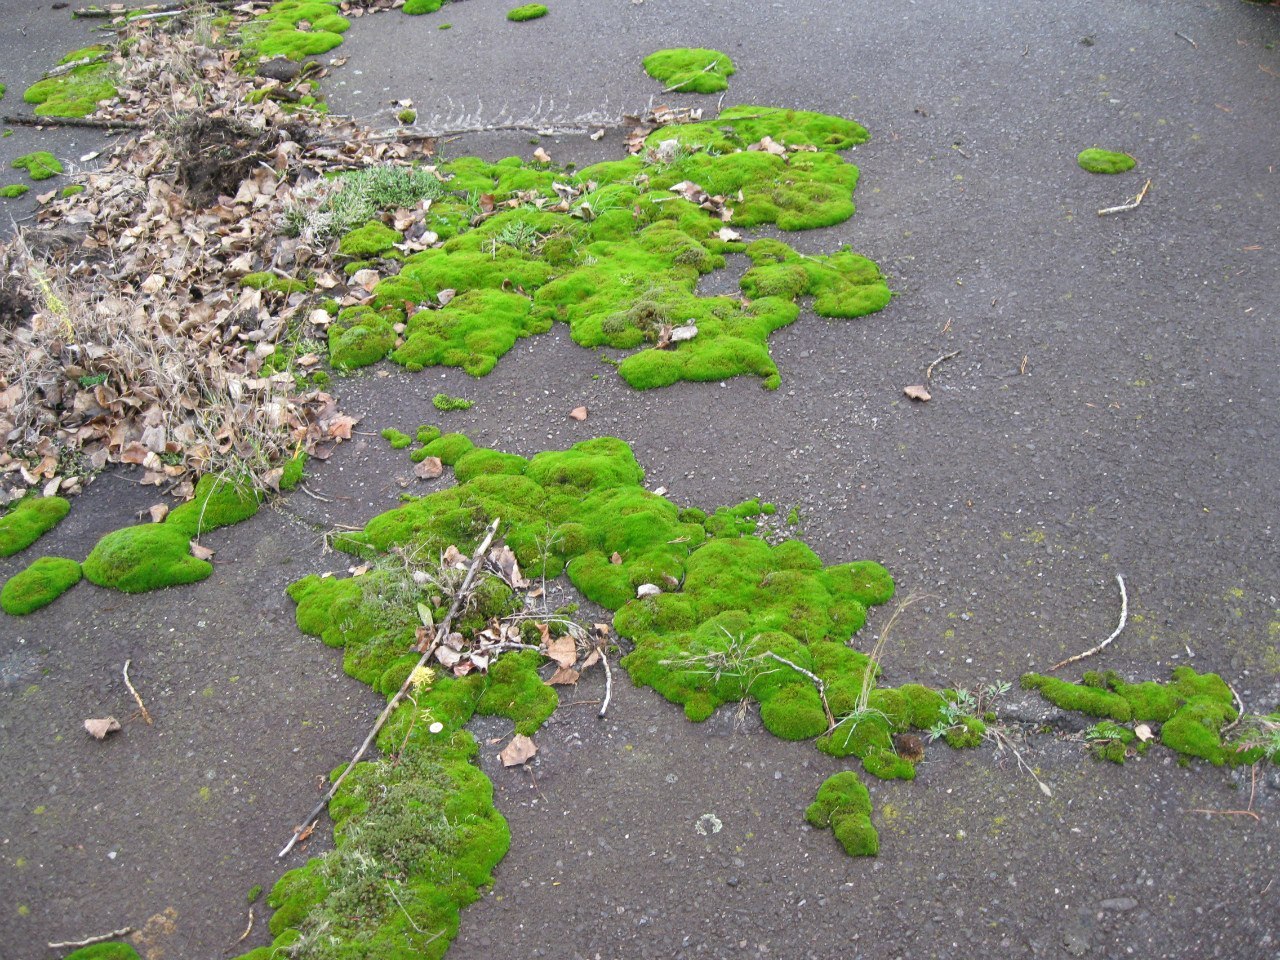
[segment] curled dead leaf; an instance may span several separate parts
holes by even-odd
[[[572,667],[566,667],[562,666],[545,682],[549,685],[574,685],[578,682],[580,675],[578,671]]]
[[[442,461],[437,457],[426,457],[414,466],[414,473],[415,477],[421,480],[429,480],[437,478],[442,475],[443,469]]]
[[[548,164],[551,163],[551,156],[540,146],[535,149],[533,153],[534,160],[540,163]]]
[[[151,506],[148,512],[153,523],[160,523],[165,519],[169,512],[169,507],[162,503]]]
[[[113,717],[87,719],[83,722],[85,730],[97,740],[103,740],[110,733],[119,731],[121,727],[120,723]]]
[[[499,757],[505,767],[517,766],[525,763],[536,755],[537,747],[531,738],[522,734],[516,734],[505,748],[499,753]]]
[[[569,417],[578,421],[586,421],[588,414],[588,408],[585,406],[579,406],[570,411]]]
[[[189,546],[190,554],[197,559],[208,561],[214,557],[215,551],[192,540]]]
[[[931,399],[931,395],[923,385],[911,385],[904,388],[903,393],[909,398],[915,401],[923,402],[927,402]]]
[[[1148,742],[1152,740],[1154,735],[1149,725],[1144,723],[1134,726],[1134,733],[1141,742]]]
[[[572,667],[577,659],[576,645],[572,637],[566,634],[549,640],[546,645],[545,655],[556,662],[561,668]]]

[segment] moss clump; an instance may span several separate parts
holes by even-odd
[[[11,163],[11,167],[15,169],[25,169],[33,181],[40,181],[54,177],[62,173],[64,168],[52,153],[45,151],[36,151],[16,158]]]
[[[455,397],[442,393],[438,393],[433,398],[432,403],[435,408],[440,411],[453,411],[469,409],[473,405],[473,401],[459,397]]]
[[[133,947],[125,943],[114,942],[95,944],[81,948],[66,956],[63,960],[139,960],[139,955]]]
[[[410,125],[416,122],[417,116],[416,110],[410,109],[402,109],[397,115],[398,121],[403,124]]]
[[[66,73],[43,79],[28,87],[24,94],[24,101],[36,105],[35,114],[43,116],[84,117],[92,113],[100,101],[113,100],[119,95],[114,83],[115,67],[109,62],[81,64]],[[95,47],[70,53],[68,62],[106,53],[106,47]]]
[[[128,593],[137,593],[203,580],[212,573],[212,564],[191,555],[189,551],[190,535],[182,529],[165,523],[132,526],[113,531],[100,539],[83,563],[83,575],[95,584]]]
[[[270,272],[256,272],[245,275],[240,281],[241,286],[285,294],[302,293],[310,291],[313,286],[313,282],[282,277]]]
[[[1080,167],[1088,172],[1100,174],[1114,174],[1126,172],[1136,166],[1136,161],[1130,154],[1094,148],[1090,148],[1078,153],[1077,162]]]
[[[393,249],[395,244],[403,242],[404,238],[403,234],[376,221],[371,221],[364,226],[347,233],[339,242],[339,252],[343,255],[360,259],[375,257]]]
[[[806,810],[806,821],[820,829],[830,828],[849,856],[876,856],[879,848],[878,835],[870,818],[872,808],[868,790],[853,772],[841,772],[830,777],[819,787],[815,800]]]
[[[26,496],[11,507],[0,519],[0,557],[10,556],[25,549],[58,524],[70,511],[70,503],[65,499],[57,496],[49,497]]]
[[[349,28],[349,22],[339,14],[338,5],[327,0],[282,0],[242,27],[239,36],[242,46],[251,54],[263,60],[281,56],[293,60],[300,60],[324,53],[341,44],[343,33]]]
[[[649,76],[667,85],[668,90],[691,93],[710,94],[728,89],[728,77],[736,71],[731,59],[724,53],[714,50],[698,48],[675,48],[658,51],[644,58],[643,65]]]
[[[548,13],[548,9],[544,4],[526,4],[509,10],[506,16],[509,21],[518,22],[522,22],[540,18],[544,16]]]
[[[13,184],[0,188],[0,198],[12,199],[20,197],[26,194],[30,189],[28,185],[22,184]]]
[[[86,189],[85,185],[77,184],[72,184],[63,188],[59,196],[64,199],[83,193]]]
[[[393,449],[403,449],[408,447],[414,442],[412,437],[394,428],[387,428],[382,430],[380,435],[390,443]]]
[[[168,515],[163,523],[183,533],[190,539],[198,538],[201,534],[225,526],[241,522],[255,515],[261,506],[262,496],[247,478],[236,478],[226,474],[205,474],[197,483],[193,499],[179,506]]]
[[[1204,759],[1218,766],[1233,758],[1221,739],[1221,728],[1237,717],[1233,696],[1228,685],[1215,673],[1199,674],[1189,666],[1176,667],[1169,682],[1127,683],[1113,671],[1103,673],[1087,672],[1080,685],[1037,674],[1026,674],[1021,681],[1025,688],[1038,690],[1047,700],[1062,708],[1121,723],[1136,721],[1162,724],[1160,732],[1162,743],[1179,753]]]
[[[394,324],[399,321],[397,313],[383,313],[361,306],[344,309],[328,329],[328,342],[331,364],[336,370],[345,371],[370,365],[387,356],[396,344]]]
[[[420,15],[435,12],[439,10],[443,4],[444,0],[407,0],[402,8],[403,12],[410,15]]]
[[[73,560],[55,557],[43,557],[9,579],[0,590],[0,607],[9,615],[24,615],[48,605],[68,589],[80,581],[82,574],[80,564]]]

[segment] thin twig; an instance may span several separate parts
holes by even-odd
[[[600,655],[606,674],[606,688],[605,695],[598,713],[598,718],[604,719],[611,699],[612,689],[612,675],[611,668],[606,655],[602,649]]]
[[[86,946],[126,936],[133,932],[133,927],[125,927],[108,933],[90,937],[77,941],[51,942],[47,945],[49,949],[60,949]]]
[[[932,374],[936,366],[944,362],[952,359],[959,355],[961,351],[957,350],[941,356],[928,365],[925,378],[927,386],[931,380]]]
[[[375,739],[378,733],[412,686],[414,672],[425,665],[434,654],[440,641],[436,638],[423,653],[414,669],[406,677],[400,688],[384,709],[351,760],[320,801],[302,823],[311,823],[324,809]],[[484,561],[485,556],[501,522],[501,518],[495,516],[475,554],[470,567],[454,598],[448,613],[436,632],[436,637],[447,637],[451,630],[453,622],[462,607],[476,573]],[[286,856],[302,836],[305,827],[295,827],[293,836],[279,853],[278,858]]]
[[[142,699],[130,680],[129,675],[130,659],[126,659],[123,670],[123,677],[125,685],[135,700],[139,708],[142,717],[148,725],[152,724],[153,720]]]
[[[1244,705],[1238,693],[1228,681],[1227,684],[1228,688],[1232,694],[1237,710],[1237,715],[1235,719],[1221,728],[1220,734],[1225,734],[1239,724],[1243,718],[1244,714]]]
[[[1102,651],[1119,635],[1126,625],[1128,610],[1127,592],[1121,575],[1117,573],[1116,578],[1120,591],[1121,601],[1121,611],[1118,625],[1108,638],[1096,646],[1082,653],[1063,660],[1049,668],[1049,673],[1072,663],[1077,662]]]
[[[834,729],[836,725],[834,717],[826,696],[825,682],[815,674],[768,649],[764,655],[781,663],[809,678],[817,688],[828,724],[828,731]]]
[[[1198,45],[1195,40],[1180,32],[1174,31],[1175,36],[1184,40],[1190,44],[1193,48],[1198,49]]]
[[[246,929],[236,941],[237,944],[243,942],[250,934],[254,925],[254,911],[251,905],[249,909],[248,923]]]
[[[1187,811],[1193,813],[1211,814],[1222,815],[1238,815],[1251,817],[1260,823],[1262,819],[1259,814],[1252,810],[1224,810],[1201,808],[1194,808]]]
[[[1034,770],[1025,760],[1009,736],[996,726],[989,726],[983,735],[996,742],[997,752],[1006,748],[1014,755],[1019,767],[1036,781],[1042,793],[1047,796],[1052,797],[1052,790],[1039,777]]]
[[[1152,180],[1148,179],[1139,193],[1133,200],[1127,203],[1116,206],[1101,209],[1097,212],[1099,216],[1128,211],[1134,209],[1140,205],[1147,194],[1152,183]]]
[[[299,483],[297,486],[303,493],[321,502],[327,503],[332,502],[332,499],[318,494],[312,491],[303,483]]]
[[[68,73],[79,67],[102,62],[108,61],[112,57],[108,56],[89,56],[56,66],[45,73],[43,78],[48,79]]]
[[[14,125],[40,127],[45,126],[52,127],[59,126],[80,127],[109,130],[124,129],[142,129],[142,125],[136,122],[120,120],[101,120],[85,118],[54,116],[35,116],[5,115],[1,118],[5,124]]]

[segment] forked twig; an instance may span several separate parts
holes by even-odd
[[[1134,209],[1140,205],[1147,194],[1152,184],[1152,180],[1148,179],[1139,193],[1132,201],[1119,205],[1098,210],[1098,215],[1105,215],[1128,211]]]
[[[125,685],[133,697],[139,708],[142,717],[148,725],[152,724],[153,720],[143,701],[138,692],[131,682],[129,676],[129,668],[131,663],[131,659],[126,659],[123,669],[123,677]]]
[[[1077,662],[1100,652],[1104,649],[1121,633],[1127,622],[1128,608],[1127,593],[1122,576],[1117,573],[1116,578],[1120,591],[1121,601],[1121,609],[1119,623],[1109,637],[1096,646],[1076,655],[1063,660],[1049,668],[1049,673],[1072,663]]]
[[[484,559],[501,521],[501,517],[495,517],[475,553],[471,564],[445,618],[438,628],[435,639],[423,653],[414,669],[406,677],[400,688],[380,714],[371,730],[352,758],[321,800],[302,822],[309,825],[325,808],[346,778],[374,741],[378,733],[411,688],[414,674],[418,668],[424,667],[436,650],[440,637],[448,637],[454,621],[464,603],[472,582]],[[288,854],[303,835],[306,827],[295,827],[293,835],[277,857],[281,858]]]

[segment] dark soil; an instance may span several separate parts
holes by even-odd
[[[1116,572],[1130,585],[1130,626],[1095,664],[1134,679],[1165,679],[1178,663],[1221,672],[1255,712],[1280,703],[1276,535],[1280,418],[1275,374],[1278,228],[1273,149],[1280,96],[1277,11],[1240,4],[1070,2],[1053,6],[846,4],[676,6],[561,0],[541,22],[508,25],[499,6],[476,0],[421,19],[391,14],[359,18],[335,55],[352,58],[333,80],[335,111],[371,115],[408,96],[423,118],[507,107],[519,117],[555,95],[558,113],[640,106],[657,87],[643,78],[641,57],[664,46],[710,46],[730,52],[738,66],[725,102],[780,104],[849,114],[869,126],[874,140],[852,154],[863,172],[852,222],[788,240],[815,252],[848,244],[879,262],[898,295],[885,312],[853,322],[803,318],[771,340],[784,382],[771,394],[749,379],[636,394],[562,329],[521,343],[487,378],[383,368],[335,384],[364,431],[434,422],[522,455],[605,434],[631,441],[649,476],[680,503],[712,506],[757,496],[801,511],[804,537],[829,562],[876,558],[894,573],[901,594],[929,594],[905,616],[885,657],[885,681],[975,685],[1039,669],[1099,642],[1116,624]],[[929,743],[915,783],[870,783],[882,853],[854,861],[801,817],[819,782],[841,765],[810,748],[765,736],[752,715],[725,711],[701,726],[619,674],[609,718],[595,719],[601,678],[590,673],[536,738],[541,752],[528,769],[500,769],[501,724],[476,729],[514,839],[491,894],[465,912],[452,957],[1222,957],[1273,960],[1280,954],[1280,884],[1271,883],[1280,846],[1280,776],[1179,764],[1160,748],[1122,768],[1089,759],[1080,743],[1035,736],[1025,754],[1053,795],[987,747],[960,753]],[[0,733],[7,778],[0,805],[0,937],[17,960],[49,956],[44,943],[156,920],[150,945],[170,958],[225,956],[248,920],[244,891],[279,876],[274,854],[315,797],[315,781],[358,743],[379,704],[369,690],[341,676],[335,653],[296,632],[283,586],[309,570],[345,570],[348,558],[321,555],[316,528],[362,521],[424,485],[378,436],[359,436],[314,470],[314,492],[215,536],[215,576],[197,587],[127,598],[83,585],[30,619],[0,621]],[[94,538],[159,498],[111,476],[98,481],[54,535],[0,567],[6,577],[39,554],[85,555]],[[1139,156],[1132,175],[1096,178],[1074,166],[1076,152],[1097,143]],[[557,163],[622,155],[620,134],[598,141],[540,138]],[[449,144],[450,153],[532,154],[524,134]],[[913,405],[900,394],[934,358],[957,350],[933,375],[931,403]],[[109,713],[126,722],[123,733],[99,745],[80,731],[83,718]],[[125,657],[157,724],[137,722],[118,673]],[[1139,210],[1100,219],[1094,211],[1136,194],[1148,176],[1155,184]],[[476,400],[470,411],[440,414],[429,403],[437,391]],[[1015,689],[1006,710],[1037,718],[1043,706]],[[267,941],[262,908],[243,947]],[[886,614],[878,611],[858,641],[869,647]],[[1262,818],[1193,812],[1248,807]]]
[[[265,157],[272,146],[290,133],[284,128],[262,131],[254,130],[229,118],[193,113],[185,116],[179,121],[173,136],[173,148],[178,164],[174,183],[184,190],[188,204],[194,207],[207,207],[217,202],[220,196],[234,196],[242,182]]]

